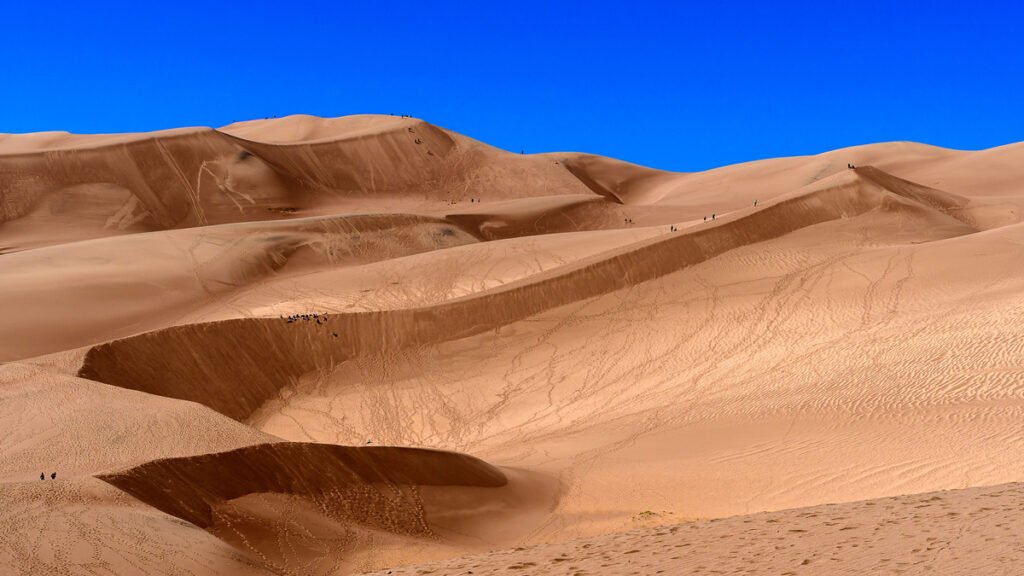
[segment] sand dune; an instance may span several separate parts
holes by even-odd
[[[1024,279],[1019,272],[1024,243],[1021,144],[970,153],[901,141],[677,174],[579,153],[512,154],[414,118],[366,115],[332,119],[299,116],[131,135],[0,135],[0,395],[0,504],[0,573],[344,574],[385,569],[397,573],[692,573],[1008,572],[1024,563],[1021,549],[1010,539],[1024,447],[1019,424],[1024,414]]]

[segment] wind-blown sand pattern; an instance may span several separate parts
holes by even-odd
[[[771,159],[691,174],[670,173],[579,153],[511,154],[416,119],[383,116],[297,117],[133,135],[0,134],[0,464],[0,573],[276,574],[425,573],[447,574],[812,573],[1017,573],[1024,559],[1016,539],[1024,443],[1024,223],[1024,145],[968,153],[912,143],[873,144],[806,157]]]

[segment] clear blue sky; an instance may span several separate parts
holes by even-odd
[[[129,4],[5,2],[0,8],[0,133],[61,129],[76,132],[140,131],[188,125],[218,126],[238,120],[299,113],[333,116],[357,113],[408,113],[512,151],[591,151],[665,169],[695,170],[766,157],[814,153],[849,145],[890,140],[913,140],[966,150],[1024,140],[1024,9],[1019,2],[806,1],[796,2],[642,2],[559,1],[272,2],[133,2]]]

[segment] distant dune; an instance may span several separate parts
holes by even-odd
[[[375,571],[421,574],[841,573],[1017,573],[1024,553],[1013,538],[1024,448],[1024,273],[1024,145],[966,152],[907,142],[871,144],[809,156],[764,160],[695,173],[672,173],[583,153],[514,154],[414,118],[365,115],[329,119],[299,116],[141,134],[77,135],[60,132],[0,136],[0,422],[0,572],[18,574],[348,574]]]

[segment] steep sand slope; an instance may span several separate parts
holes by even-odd
[[[565,266],[588,257],[669,233],[663,228],[639,228],[532,236],[468,244],[448,249],[428,252],[345,268],[317,268],[306,272],[277,276],[230,295],[179,320],[178,325],[236,318],[242,310],[257,316],[275,316],[314,312],[334,313],[375,311],[428,306],[498,287]]]
[[[930,191],[909,186],[900,196],[878,185],[874,180],[850,171],[750,214],[692,232],[648,240],[610,254],[590,257],[555,273],[545,274],[434,308],[333,316],[326,321],[292,323],[270,319],[250,319],[176,327],[104,344],[88,351],[80,376],[152,393],[200,402],[236,419],[245,419],[264,402],[276,396],[278,390],[306,372],[330,367],[367,352],[422,346],[490,330],[543,311],[661,277],[739,247],[775,238],[805,227],[883,207],[926,220],[938,233],[963,234],[972,231],[965,224],[925,207],[909,197],[910,192],[929,198]]]
[[[0,334],[0,360],[20,359],[172,325],[184,314],[221,301],[237,290],[249,288],[272,276],[277,280],[319,269],[335,269],[476,242],[476,238],[447,221],[417,215],[366,215],[306,218],[287,221],[219,225],[80,242],[7,255],[0,262],[0,313],[9,329]],[[235,310],[237,315],[248,316],[248,312]]]
[[[931,575],[1014,574],[1024,562],[1024,545],[1017,535],[1024,527],[1020,503],[1024,490],[1019,483],[998,486],[921,494],[835,505],[826,505],[717,520],[642,529],[564,544],[531,547],[461,558],[441,563],[394,568],[378,575],[490,575],[517,573],[576,576],[648,574],[884,574]],[[659,515],[649,511],[636,516],[641,526]]]
[[[0,139],[0,248],[7,252],[69,241],[149,230],[278,218],[292,214],[316,213],[330,207],[367,205],[361,200],[434,207],[479,197],[489,200],[541,195],[589,193],[588,189],[556,163],[546,158],[509,154],[418,120],[388,117],[356,116],[327,120],[301,117],[229,126],[220,131],[201,128],[128,135],[7,135]]]

